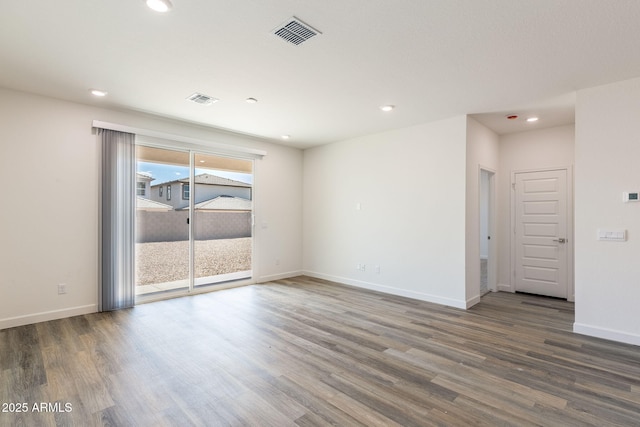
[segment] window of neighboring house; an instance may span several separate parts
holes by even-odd
[[[171,200],[171,185],[167,185],[167,189],[166,193],[167,201]]]
[[[190,191],[189,184],[183,184],[182,189],[182,199],[185,200],[189,200]]]
[[[145,196],[146,194],[146,186],[144,182],[137,182],[136,185],[136,194],[139,196]]]
[[[159,191],[159,197],[162,197],[163,195],[163,186],[159,186],[158,193]]]

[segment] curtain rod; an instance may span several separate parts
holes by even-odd
[[[209,149],[214,149],[222,151],[228,154],[236,153],[245,155],[253,158],[260,159],[268,153],[264,150],[255,149],[241,146],[212,142],[207,140],[194,138],[157,131],[100,121],[98,120],[93,120],[92,125],[93,128],[111,130],[130,133],[137,135],[192,144],[203,146]]]

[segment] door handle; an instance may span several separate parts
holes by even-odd
[[[558,239],[553,239],[554,242],[562,243],[566,243],[566,239],[564,238],[560,238]]]

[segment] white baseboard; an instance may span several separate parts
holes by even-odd
[[[481,297],[479,295],[477,296],[476,296],[467,300],[466,303],[465,309],[467,309],[475,305],[481,301]]]
[[[406,297],[419,300],[462,309],[467,309],[467,301],[447,298],[409,290],[400,289],[382,285],[336,276],[305,270],[302,273],[307,276],[362,288],[381,292],[394,295]]]
[[[0,330],[3,329],[37,323],[80,315],[88,314],[97,312],[97,304],[91,304],[82,306],[74,307],[63,309],[20,316],[2,319],[0,319]]]
[[[513,293],[514,291],[511,286],[512,285],[504,284],[498,284],[497,287],[497,291],[502,292],[508,292]]]
[[[293,271],[282,273],[272,275],[262,276],[256,279],[257,283],[263,283],[271,281],[286,279],[302,275],[304,273],[300,270],[295,270],[297,271]]]
[[[574,323],[573,328],[573,332],[576,333],[609,340],[640,346],[640,335],[632,334],[625,332],[578,323]]]

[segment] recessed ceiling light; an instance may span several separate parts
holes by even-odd
[[[286,140],[290,139],[290,135],[282,135],[282,137],[281,135],[282,139]]]
[[[246,99],[246,102],[250,104],[254,104],[258,102],[258,100],[254,98],[250,98],[252,97]]]
[[[539,120],[539,118],[537,117],[530,117],[525,121],[530,122],[535,122]]]
[[[172,8],[172,4],[170,0],[146,0],[146,3],[148,7],[155,11],[163,13],[167,12]]]
[[[202,163],[205,163],[205,160],[201,160],[198,162]]]
[[[106,91],[94,89],[91,89],[90,92],[93,95],[99,97],[103,97],[107,95],[109,93]]]
[[[393,105],[384,105],[379,107],[382,111],[387,112],[393,111],[392,110],[396,107]]]

